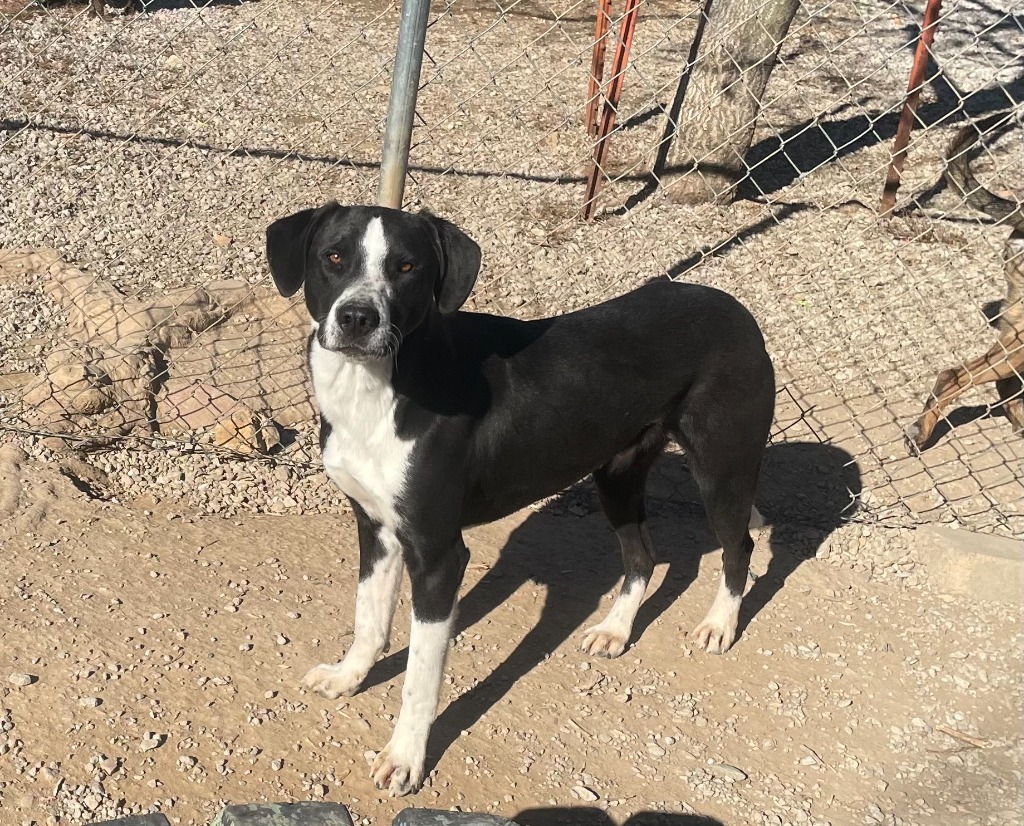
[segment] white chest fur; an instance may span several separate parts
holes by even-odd
[[[311,369],[315,394],[322,415],[332,428],[323,449],[322,459],[327,474],[342,491],[357,502],[371,518],[392,531],[398,527],[397,503],[403,489],[413,442],[399,438],[395,425],[395,399],[390,379],[392,366],[389,360],[358,362],[321,348],[314,338],[310,352]]]

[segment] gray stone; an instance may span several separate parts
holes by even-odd
[[[720,763],[708,765],[709,770],[714,774],[724,779],[740,782],[747,779],[747,773],[736,767],[728,764]]]
[[[446,811],[442,810],[408,808],[401,811],[393,821],[392,826],[516,826],[511,821],[494,815]]]
[[[152,814],[128,816],[114,820],[95,823],[94,826],[171,826],[164,814],[160,813],[152,813]]]
[[[288,803],[273,803],[234,805],[225,807],[209,826],[353,826],[353,822],[345,806],[334,803],[308,802]]]

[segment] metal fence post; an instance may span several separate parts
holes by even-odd
[[[921,32],[916,48],[909,81],[907,94],[901,113],[878,213],[883,216],[889,215],[895,206],[897,191],[900,185],[902,172],[906,159],[909,140],[925,79],[928,58],[940,18],[942,0],[927,0]]]
[[[403,0],[402,12],[391,86],[377,198],[379,205],[401,209],[409,154],[430,4],[430,0]]]

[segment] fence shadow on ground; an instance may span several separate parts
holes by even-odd
[[[267,158],[284,161],[297,161],[367,171],[379,170],[381,161],[356,159],[346,156],[309,153],[297,150],[251,145],[231,147],[218,145],[192,138],[180,138],[115,131],[67,123],[47,123],[22,117],[0,118],[0,133],[14,134],[26,130],[75,137],[86,136],[94,139],[145,146],[150,145],[175,149],[186,149],[240,158]],[[430,175],[450,175],[455,177],[508,179],[564,185],[585,183],[587,176],[569,172],[562,174],[534,174],[507,170],[469,169],[452,166],[428,165],[410,163],[407,170]],[[620,177],[626,180],[647,180],[649,173],[637,173]]]
[[[590,807],[552,807],[546,808],[527,809],[514,816],[513,821],[520,826],[616,826],[616,822],[601,809]],[[622,826],[724,826],[721,821],[705,815],[648,811],[636,813],[623,822]]]
[[[604,596],[614,589],[623,569],[615,536],[599,511],[586,519],[538,511],[515,529],[494,564],[460,601],[457,631],[469,628],[495,610],[527,582],[542,586],[547,591],[540,619],[502,663],[471,690],[454,700],[439,716],[432,732],[427,763],[432,766],[464,729],[468,729],[505,695],[513,684],[540,664],[545,657],[596,619]],[[757,503],[770,526],[771,562],[746,594],[740,619],[740,645],[744,628],[774,597],[792,574],[852,512],[851,506],[860,491],[860,471],[850,455],[839,448],[815,443],[787,443],[770,446],[766,451]],[[680,454],[669,453],[655,466],[649,488],[649,519],[660,563],[669,563],[662,582],[646,599],[636,619],[631,645],[641,645],[645,630],[674,603],[696,579],[702,556],[721,547],[703,518],[699,495]],[[405,669],[407,650],[403,649],[378,662],[364,682],[365,689],[392,679]],[[583,483],[562,496],[579,499]],[[709,606],[699,605],[693,610],[700,613]],[[808,528],[792,529],[793,522]]]
[[[241,6],[251,2],[259,2],[259,0],[105,0],[103,4],[108,14],[110,10],[117,10],[127,14],[138,13],[151,13],[159,11],[190,10],[201,10],[206,8],[224,6]],[[37,0],[36,4],[26,3],[26,9],[31,10],[33,4],[38,12],[43,13],[69,8],[73,9],[94,5],[90,0]]]
[[[744,160],[748,172],[737,184],[737,198],[756,200],[781,190],[823,165],[834,162],[860,150],[895,138],[900,115],[900,107],[884,112],[870,112],[856,102],[851,102],[830,113],[830,120],[810,119],[763,139],[749,148]],[[948,83],[933,62],[928,74],[937,93],[937,100],[923,105],[917,111],[917,129],[922,130],[950,119],[975,118],[1003,109],[1024,99],[1024,73],[1006,83],[989,86],[962,97],[949,90]],[[645,201],[659,189],[664,176],[692,171],[670,165],[668,157],[675,124],[679,117],[689,78],[685,72],[679,80],[673,100],[667,105],[660,104],[643,115],[667,113],[652,172],[642,176],[643,185],[617,209],[610,212],[614,215],[625,214]]]
[[[836,117],[837,111],[829,121],[807,121],[762,140],[750,148],[745,159],[749,174],[739,183],[738,194],[741,198],[755,199],[779,191],[817,168],[860,150],[895,138],[900,116],[900,108],[884,113],[865,112],[854,104],[849,104],[856,112],[844,117]],[[923,130],[950,120],[978,117],[1007,108],[1012,102],[1024,100],[1024,74],[1007,83],[984,88],[963,98],[940,95],[939,100],[921,105],[917,112],[916,129]]]

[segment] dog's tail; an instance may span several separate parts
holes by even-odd
[[[1020,203],[995,195],[980,184],[971,170],[972,148],[983,135],[995,129],[1009,125],[1014,117],[1014,110],[1004,110],[977,121],[970,122],[958,131],[947,150],[945,176],[950,185],[959,192],[968,205],[996,220],[1004,222],[1018,232],[1024,232],[1024,209]]]

